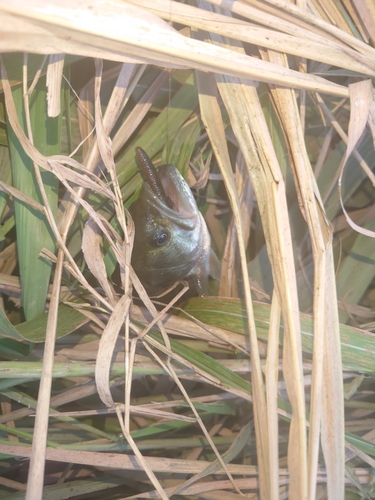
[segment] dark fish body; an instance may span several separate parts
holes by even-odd
[[[208,293],[208,282],[210,251],[210,238],[205,221],[198,209],[192,192],[180,173],[174,165],[162,165],[156,172],[143,172],[144,181],[137,201],[131,206],[130,211],[135,224],[135,238],[132,256],[132,265],[147,291],[151,295],[155,295],[165,290],[179,280],[192,280],[201,296]],[[150,161],[143,149],[137,148],[137,159],[140,170],[148,166],[143,163]],[[157,175],[158,186],[154,187],[155,181],[153,175]]]

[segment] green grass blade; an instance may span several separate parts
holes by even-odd
[[[240,376],[224,366],[218,361],[197,350],[187,346],[176,340],[170,339],[171,350],[209,375],[219,380],[223,384],[224,388],[232,388],[237,390],[244,391],[250,395],[251,393],[251,384],[245,380]],[[155,346],[161,345],[164,346],[164,342],[161,334],[157,332],[152,331],[147,334],[146,338],[150,338],[156,342]]]
[[[136,166],[134,148],[138,146],[145,150],[151,159],[162,149],[168,140],[170,130],[179,130],[190,116],[198,104],[197,97],[197,92],[192,74],[185,83],[172,99],[168,107],[164,109],[141,136],[137,138],[117,164],[118,179],[119,183],[123,190],[124,198],[128,197],[134,190],[136,184],[127,182],[138,170]]]
[[[189,161],[190,161],[200,133],[203,127],[202,123],[197,118],[196,120],[191,121],[180,128],[177,131],[165,145],[162,156],[162,164],[174,164],[186,179],[189,168]]]
[[[340,268],[337,274],[337,278],[336,282],[338,299],[349,306],[358,304],[373,280],[375,272],[375,246],[369,243],[368,235],[357,234],[353,245],[346,256],[342,260]],[[363,225],[367,229],[375,231],[375,221],[371,220]],[[340,320],[345,323],[350,315],[343,309],[340,313]]]
[[[15,209],[17,236],[17,247],[22,289],[22,303],[26,319],[32,319],[44,311],[51,270],[51,263],[47,262],[38,256],[43,247],[55,252],[55,241],[44,216],[19,201],[15,200]],[[47,117],[47,91],[45,85],[45,79],[41,79],[33,93],[30,99],[30,115],[35,147],[45,155],[57,154],[60,150],[61,124],[61,116],[54,118]],[[42,203],[41,196],[36,181],[32,163],[9,125],[8,129],[13,179],[13,185],[25,194]],[[49,172],[42,172],[43,181],[48,198],[53,211],[57,211],[58,182],[57,178]],[[22,93],[21,85],[13,88],[13,96],[16,106],[20,123],[25,128]]]
[[[241,300],[233,298],[224,298],[199,297],[188,300],[183,306],[184,310],[201,321],[238,333],[246,334],[246,312]],[[369,332],[348,326],[340,323],[341,349],[344,368],[365,373],[374,373],[375,369],[374,361],[375,357],[375,335]],[[257,330],[260,339],[267,341],[269,324],[270,308],[269,304],[254,302],[254,311]],[[300,313],[301,322],[302,348],[305,353],[312,354],[313,340],[313,321],[311,316]],[[281,331],[280,342],[283,342],[283,331]]]
[[[46,486],[43,491],[43,500],[62,500],[68,497],[73,498],[79,495],[88,495],[105,490],[106,492],[111,489],[123,484],[127,482],[124,478],[109,476],[102,477],[97,480],[90,479],[86,480],[75,480],[68,482],[63,482],[53,485]],[[5,497],[9,500],[24,500],[25,496],[25,492],[18,493],[18,492]]]
[[[9,153],[9,149],[6,147],[0,146],[0,180],[8,184],[11,184],[11,169]],[[0,221],[2,217],[9,197],[9,196],[6,192],[0,191]]]
[[[2,357],[7,359],[11,359],[13,358],[18,359],[21,357],[27,357],[30,353],[32,348],[32,344],[24,343],[12,339],[6,338],[2,338],[0,341],[0,352],[2,353]]]
[[[56,332],[56,337],[59,338],[64,336],[72,332],[87,322],[88,320],[83,314],[71,307],[62,304],[59,306],[58,321]],[[45,340],[46,327],[48,314],[44,313],[15,327],[16,331],[21,338],[32,342],[44,342]]]
[[[2,308],[0,306],[0,340],[7,339],[12,339],[18,341],[39,342],[44,342],[45,340],[47,320],[48,316],[47,313],[43,313],[30,320],[15,326],[12,325]],[[88,320],[83,314],[71,307],[61,304],[59,307],[57,328],[55,337],[60,338],[74,331],[88,321]]]

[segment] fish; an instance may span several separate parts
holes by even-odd
[[[162,165],[157,170],[144,150],[137,146],[135,150],[135,158],[143,180],[138,199],[131,206],[129,210],[135,225],[135,235],[131,262],[132,266],[149,295],[153,296],[158,295],[172,286],[178,281],[186,280],[194,286],[198,295],[210,295],[208,280],[210,265],[211,241],[206,223],[198,208],[192,192],[176,166],[171,164]]]

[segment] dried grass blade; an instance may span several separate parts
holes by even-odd
[[[50,409],[51,391],[53,375],[54,355],[59,302],[60,298],[61,281],[64,258],[64,254],[63,250],[59,249],[51,300],[50,305],[50,311],[48,315],[42,372],[39,389],[38,399],[31,452],[29,472],[27,485],[26,500],[36,500],[42,497],[43,491],[48,425]]]
[[[336,26],[325,21],[321,17],[317,16],[298,6],[282,0],[269,0],[259,8],[255,8],[251,6],[252,1],[243,2],[239,1],[223,0],[209,0],[213,3],[260,24],[265,24],[269,27],[293,34],[297,32],[304,38],[314,40],[319,39],[324,43],[326,39],[330,39],[341,44],[345,47],[347,45],[362,54],[369,58],[373,58],[373,48],[347,32],[340,29]]]
[[[105,114],[103,118],[103,125],[106,135],[110,134],[121,112],[124,101],[126,97],[131,78],[134,74],[134,66],[125,64],[122,68],[119,75]],[[85,188],[88,187],[81,183],[77,183],[79,187],[75,196],[71,193],[67,193],[62,201],[62,205],[67,205],[64,215],[60,225],[63,237],[66,238],[67,234],[75,216],[78,206],[76,200],[82,199],[85,193]],[[99,147],[96,140],[92,145],[91,149],[84,161],[86,172],[93,173],[100,159]],[[112,191],[103,189],[102,192],[110,198],[114,198]]]
[[[121,328],[124,324],[126,318],[129,314],[129,310],[131,302],[131,297],[127,294],[122,296],[116,305],[103,332],[99,345],[95,370],[95,379],[97,386],[99,395],[104,404],[111,407],[115,404],[111,395],[109,382],[110,374],[110,370],[112,362],[112,358],[118,336]]]
[[[224,252],[221,265],[221,270],[219,290],[218,296],[229,297],[238,297],[238,284],[241,274],[238,264],[238,259],[237,236],[233,217],[227,229],[227,235]],[[238,150],[236,161],[236,184],[240,199],[241,218],[244,232],[244,243],[247,248],[250,236],[251,216],[255,199],[254,192],[251,182],[247,174],[247,170],[244,158],[241,150]]]
[[[278,396],[277,389],[278,385],[279,363],[279,338],[281,311],[279,300],[277,294],[274,294],[272,300],[268,340],[266,368],[266,384],[267,406],[267,414],[269,435],[270,493],[272,500],[278,500],[279,496],[279,486],[278,482],[279,478],[279,455],[278,444],[279,440],[278,427]]]
[[[343,441],[344,437],[344,419],[343,402],[335,408],[322,405],[323,386],[332,393],[342,394],[341,359],[337,310],[331,309],[327,310],[325,306],[328,301],[336,305],[336,294],[332,295],[332,288],[327,289],[328,275],[334,280],[334,268],[330,259],[332,230],[326,216],[307,154],[294,91],[276,88],[271,90],[283,125],[291,156],[291,161],[299,202],[309,229],[312,245],[315,272],[314,277],[314,346],[312,391],[310,416],[309,451],[309,498],[314,500],[316,492],[319,444],[319,436],[321,424],[321,420],[335,419],[337,423],[336,431],[331,438],[330,446],[338,453],[333,462],[333,456],[329,453],[325,458],[330,471],[333,475],[329,474],[327,479],[329,495],[338,500],[343,497],[344,451]],[[324,356],[328,335],[336,340],[330,346],[339,360],[333,370],[328,368],[324,361]],[[268,53],[269,59],[282,65],[286,65],[286,59],[275,53]],[[337,329],[329,335],[323,333],[331,331],[328,327]],[[335,414],[328,416],[327,411]]]
[[[159,343],[159,349],[167,353],[168,357],[165,364],[158,355],[146,344],[146,347],[151,354],[172,378],[180,390],[185,400],[186,400],[207,440],[217,458],[218,462],[227,475],[234,489],[240,494],[242,494],[237,485],[225,462],[218,451],[197,410],[193,404],[186,390],[182,384],[173,366],[172,366],[170,358],[172,357],[176,358],[176,354],[171,351],[168,338],[168,343],[167,347],[161,346]],[[183,360],[184,364],[186,363],[186,359]],[[150,337],[147,341],[151,341]]]
[[[250,339],[253,385],[253,395],[257,449],[260,474],[260,487],[262,498],[268,498],[268,480],[269,476],[267,463],[268,443],[268,432],[264,417],[266,413],[266,407],[262,374],[253,311],[249,280],[247,272],[246,253],[244,245],[242,224],[238,196],[233,176],[227,147],[224,127],[219,106],[216,85],[211,76],[198,72],[197,77],[201,115],[225,183],[232,210],[237,232],[246,306],[248,314],[248,324]]]
[[[371,80],[363,80],[349,85],[350,101],[351,108],[349,125],[347,149],[344,162],[346,162],[348,158],[353,151],[362,135],[367,124],[371,104],[374,98]]]
[[[122,417],[120,408],[116,405],[116,411],[118,418],[120,424],[125,437],[130,445],[136,457],[138,463],[146,473],[158,493],[163,500],[168,500],[168,497],[159,482],[154,473],[145,459],[139,450],[128,430],[124,424]]]
[[[185,317],[170,315],[166,315],[163,319],[164,326],[168,332],[176,334],[214,342],[228,344],[244,352],[250,352],[244,336],[223,329],[210,326],[188,315],[193,321],[183,318]],[[145,320],[149,322],[152,321],[152,317],[148,314],[146,310],[133,304],[131,317],[135,320],[144,322]]]
[[[92,452],[57,449],[48,448],[46,455],[47,459],[59,462],[91,465],[95,467],[107,467],[123,469],[133,471],[143,471],[142,465],[139,465],[134,456],[117,453]],[[176,459],[153,457],[144,457],[150,468],[155,472],[166,472],[188,474],[194,474],[199,473],[211,463],[203,460],[194,460]],[[0,444],[0,452],[17,456],[31,457],[31,447],[18,445],[6,445]],[[228,468],[232,474],[249,476],[257,473],[256,468],[250,465],[228,464]],[[216,474],[222,475],[224,471],[220,470]]]
[[[344,485],[345,457],[344,438],[345,428],[343,403],[344,399],[342,381],[342,365],[340,343],[340,328],[337,307],[337,299],[332,246],[328,245],[326,252],[325,293],[326,297],[325,304],[325,329],[328,334],[324,336],[323,361],[322,411],[321,432],[321,439],[327,472],[327,492],[330,498],[340,500],[344,497]]]
[[[64,54],[55,54],[50,56],[50,59],[47,70],[47,79],[46,81],[48,89],[48,93],[47,97],[48,101],[48,117],[56,117],[60,114],[61,110],[61,89],[63,72],[64,64]]]
[[[305,417],[302,378],[302,371],[298,306],[294,267],[291,249],[292,245],[285,194],[285,188],[281,175],[277,170],[278,166],[256,91],[252,85],[236,85],[241,90],[235,94],[237,101],[231,96],[226,96],[224,81],[220,88],[223,98],[231,117],[231,123],[246,161],[260,209],[268,250],[273,268],[273,277],[280,301],[286,333],[284,345],[284,374],[288,389],[288,393],[293,407],[293,413],[289,439],[289,467],[291,478],[289,493],[291,498],[304,498],[306,463]],[[245,133],[248,126],[255,138]],[[244,108],[248,112],[243,115]]]
[[[132,56],[143,63],[150,63],[173,67],[192,68],[205,71],[211,71],[268,82],[319,91],[344,96],[349,95],[346,88],[319,77],[300,73],[271,64],[221,47],[217,47],[184,37],[160,19],[141,8],[126,3],[126,10],[123,3],[114,1],[105,5],[98,1],[94,5],[88,0],[78,3],[73,0],[60,1],[60,10],[55,9],[52,16],[50,7],[39,0],[30,1],[25,5],[22,0],[14,0],[10,3],[0,0],[0,10],[12,26],[12,20],[21,18],[25,29],[32,33],[36,25],[41,28],[43,34],[48,34],[50,43],[41,42],[40,32],[33,41],[35,51],[45,52],[46,48],[51,51],[51,36],[57,53],[65,52],[120,61],[128,61]],[[13,49],[30,50],[30,40],[26,46],[21,39],[12,39]],[[8,26],[0,49],[4,50],[9,42],[9,28]],[[106,49],[103,49],[103,40],[106,40]]]
[[[350,97],[350,116],[348,136],[347,151],[343,160],[338,183],[340,201],[343,212],[348,223],[354,230],[366,236],[375,238],[375,232],[365,228],[361,227],[353,221],[346,210],[343,202],[341,189],[342,179],[346,162],[353,151],[359,140],[362,135],[369,118],[370,109],[373,105],[374,99],[371,80],[365,80],[349,85]],[[371,178],[375,179],[371,171]]]
[[[348,137],[333,114],[325,103],[320,95],[316,94],[317,99],[320,106],[326,116],[331,122],[332,126],[342,139],[344,143],[348,144]],[[371,179],[372,184],[375,185],[375,178],[373,172],[369,166],[359,153],[357,149],[353,148],[352,152],[354,156],[367,176]],[[339,172],[335,178],[334,177],[334,181],[329,188],[325,187],[325,193],[321,196],[325,202],[332,190],[336,185],[337,181],[339,177]],[[374,104],[374,100],[370,105],[369,124],[371,128],[371,121],[372,119],[371,110]]]
[[[232,127],[244,155],[260,209],[268,250],[271,255],[275,284],[280,300],[286,332],[284,347],[284,373],[293,409],[289,440],[289,466],[291,477],[289,493],[291,498],[304,498],[307,490],[306,469],[306,448],[304,391],[302,380],[301,344],[295,272],[291,249],[292,245],[285,191],[285,187],[269,133],[254,85],[246,84],[217,74],[220,92],[229,114]],[[210,35],[218,43],[222,43],[216,35]],[[238,51],[242,50],[237,43]]]
[[[126,142],[139,125],[152,106],[155,98],[164,84],[166,83],[170,74],[169,70],[164,70],[157,78],[146,91],[142,97],[138,101],[129,115],[116,133],[113,140],[113,149],[115,155]]]
[[[244,495],[239,495],[230,491],[233,488],[229,480],[215,480],[213,481],[205,481],[191,486],[184,491],[184,496],[193,496],[193,498],[212,500],[236,500],[243,499]],[[240,488],[252,490],[256,490],[258,487],[258,483],[256,478],[248,478],[246,479],[237,479],[237,483]],[[155,498],[155,492],[149,491],[150,492],[135,495],[127,498],[130,499],[142,499]],[[246,498],[250,500],[257,500],[258,498],[257,494],[246,493]],[[169,495],[173,494],[175,487],[165,488],[165,492]]]
[[[114,306],[116,302],[113,288],[108,279],[103,259],[104,255],[102,243],[102,237],[99,232],[99,228],[92,218],[89,218],[84,229],[82,239],[82,250],[87,264],[91,272],[99,282],[103,289],[110,303]]]
[[[273,50],[281,51],[290,54],[335,66],[339,60],[340,66],[351,70],[370,75],[375,75],[375,70],[373,60],[364,57],[358,58],[357,52],[329,39],[318,36],[310,31],[301,29],[297,26],[290,26],[290,31],[294,34],[286,34],[282,32],[263,28],[248,22],[194,7],[174,1],[156,0],[127,0],[128,3],[133,3],[142,7],[170,22],[185,24],[195,28],[204,30]],[[259,21],[268,26],[267,20],[259,14]],[[282,20],[273,18],[274,22],[278,21],[280,25],[279,30],[283,27]],[[246,7],[242,3],[242,8]],[[254,23],[254,18],[250,18]]]
[[[33,145],[26,135],[21,126],[17,116],[17,112],[9,83],[7,79],[6,71],[4,65],[1,65],[2,71],[3,87],[9,122],[17,138],[22,145],[25,153],[29,157],[38,165],[48,171],[50,171],[62,181],[68,180],[78,185],[82,185],[95,191],[100,191],[110,198],[113,197],[112,191],[108,189],[104,183],[96,176],[85,168],[75,160],[62,155],[46,156],[40,153],[38,149]],[[82,175],[62,165],[62,162],[85,174]]]
[[[238,434],[229,449],[223,454],[222,459],[225,463],[229,463],[238,455],[250,438],[251,433],[252,423],[250,422],[244,426]],[[176,489],[173,494],[185,493],[187,488],[208,475],[212,474],[220,469],[221,465],[219,461],[215,460],[210,466],[206,467],[203,471],[189,479]],[[273,500],[277,500],[276,496]]]
[[[131,74],[125,70],[129,69],[124,65],[117,81],[117,85],[111,95],[111,97],[104,120],[102,116],[100,94],[102,75],[103,62],[100,60],[95,60],[96,71],[95,86],[95,122],[96,126],[98,147],[101,158],[110,176],[113,188],[115,200],[114,205],[116,215],[121,228],[124,233],[124,239],[125,245],[123,248],[127,265],[125,267],[126,283],[123,284],[125,293],[127,293],[129,285],[128,268],[130,263],[129,242],[129,237],[126,223],[122,197],[116,172],[116,168],[112,146],[112,142],[109,135],[117,120],[121,111],[125,99],[126,93],[124,83],[128,83]]]
[[[369,35],[373,42],[375,39],[375,8],[374,3],[370,0],[353,0],[356,9],[361,19],[369,34]]]
[[[315,261],[315,293],[325,288],[321,280],[323,276],[324,262],[322,255],[324,251],[324,243],[322,235],[319,230],[320,219],[319,215],[320,207],[315,205],[314,184],[311,173],[304,165],[309,165],[305,149],[303,135],[296,104],[294,100],[294,95],[288,90],[273,89],[272,91],[284,128],[292,152],[294,165],[294,175],[299,201],[309,225],[312,234]],[[314,349],[314,356],[315,368],[313,372],[312,403],[310,423],[309,446],[309,499],[315,498],[318,451],[319,447],[319,436],[321,412],[321,394],[323,362],[322,357],[322,336],[324,321],[324,317],[321,313],[322,307],[324,311],[324,294],[319,293],[319,295],[315,294],[314,307],[315,317],[314,330],[315,334]],[[279,57],[273,54],[268,55],[280,64],[284,63],[282,56]],[[293,453],[292,448],[289,452]],[[288,458],[292,458],[289,454]]]
[[[22,192],[12,186],[0,181],[0,188],[2,191],[11,195],[16,199],[22,202],[31,207],[34,211],[45,212],[45,207],[36,201],[32,198],[26,195]]]
[[[199,425],[210,445],[213,451],[217,458],[217,463],[221,465],[233,487],[239,495],[243,496],[242,492],[237,485],[235,480],[229,470],[227,466],[226,462],[220,454],[215,445],[211,437],[198,412],[192,402],[187,391],[179,379],[169,359],[168,358],[167,365],[171,374],[173,378],[190,407],[194,414],[197,421]]]

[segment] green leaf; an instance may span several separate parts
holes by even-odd
[[[187,346],[176,340],[170,339],[171,348],[173,352],[177,354],[211,376],[217,379],[226,387],[243,390],[250,394],[251,394],[251,385],[239,375],[224,366],[218,361],[197,350]],[[158,345],[164,346],[163,336],[159,332],[151,331],[145,336],[154,340],[158,343],[153,345]]]
[[[88,320],[83,314],[71,307],[61,304],[60,303],[58,311],[58,320],[56,332],[56,337],[59,338],[64,336],[72,332],[87,322]],[[16,329],[19,335],[24,339],[34,342],[44,342],[45,338],[48,314],[45,313],[38,316],[33,319],[16,326]]]
[[[43,247],[55,252],[55,239],[49,227],[45,216],[19,201],[15,200],[15,211],[17,235],[17,248],[22,289],[22,303],[26,319],[32,319],[44,311],[51,271],[51,263],[38,257]],[[47,155],[58,154],[60,150],[61,126],[61,116],[52,119],[47,116],[47,92],[45,78],[41,78],[38,83],[33,93],[30,97],[30,116],[34,145],[43,154]],[[42,199],[36,180],[32,161],[25,153],[9,124],[8,130],[13,179],[13,185],[25,194],[42,203]],[[58,197],[58,180],[52,173],[43,171],[42,176],[43,183],[53,212],[56,213]],[[23,106],[23,94],[21,86],[13,87],[13,94],[20,124],[25,129],[25,118]]]
[[[43,313],[32,319],[16,326],[12,325],[1,307],[0,308],[0,336],[20,341],[26,340],[30,342],[44,342],[45,340],[48,313]],[[57,327],[56,334],[57,338],[62,337],[72,332],[87,322],[88,320],[83,314],[71,307],[62,304],[59,306]]]
[[[107,476],[102,476],[98,479],[77,480],[61,482],[55,485],[48,485],[43,488],[43,500],[62,500],[68,497],[73,498],[76,496],[93,494],[93,493],[105,490],[106,492],[112,488],[116,488],[120,485],[126,484],[126,480],[122,478],[105,475]],[[8,500],[24,500],[25,496],[25,492],[10,494],[6,495]]]
[[[0,350],[3,358],[8,357],[16,358],[29,356],[32,348],[32,344],[26,344],[12,339],[6,338],[2,338],[4,339],[0,339]]]
[[[190,161],[198,139],[199,134],[203,126],[201,122],[197,118],[191,121],[190,121],[180,128],[178,128],[176,133],[172,135],[169,141],[165,145],[162,155],[162,164],[171,164],[175,165],[185,179],[186,178],[188,171]]]
[[[184,303],[183,309],[190,314],[203,322],[245,335],[247,322],[245,309],[240,299],[233,298],[207,297],[195,297]],[[343,366],[347,369],[368,373],[374,373],[375,345],[375,335],[369,332],[348,326],[340,323],[341,346]],[[270,304],[254,302],[254,312],[258,338],[267,341],[269,324],[270,310]],[[305,353],[312,354],[313,340],[313,320],[311,316],[300,313],[302,341],[302,348]],[[283,327],[281,327],[280,342],[283,343]]]
[[[349,253],[342,259],[342,263],[337,274],[336,283],[338,299],[349,305],[354,305],[358,304],[372,281],[375,273],[375,246],[370,243],[368,236],[358,233],[356,235],[354,243],[350,249]],[[371,220],[364,225],[365,229],[375,231],[375,220]],[[344,310],[340,311],[340,320],[345,323],[350,315]]]

